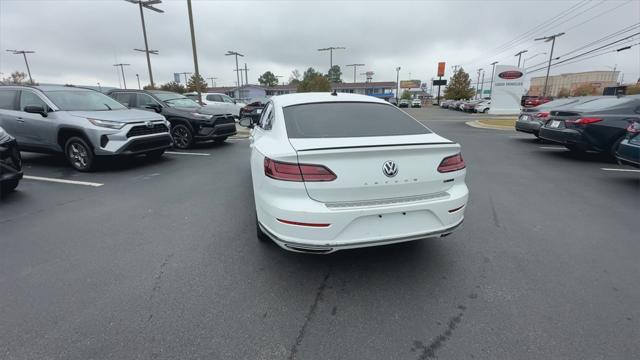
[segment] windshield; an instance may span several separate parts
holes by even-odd
[[[355,137],[407,135],[428,134],[430,130],[404,112],[390,105],[373,103],[355,102],[338,102],[334,103],[316,103],[296,105],[283,108],[286,127],[289,138],[322,138]]]
[[[155,96],[166,104],[171,107],[194,108],[200,108],[200,105],[192,99],[188,98],[183,95],[175,93],[154,93]]]
[[[122,104],[111,98],[99,92],[88,90],[54,90],[45,92],[47,96],[60,110],[69,111],[103,111],[127,109]]]

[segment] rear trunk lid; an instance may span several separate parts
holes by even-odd
[[[451,187],[452,183],[443,181],[455,177],[457,173],[438,173],[437,168],[445,157],[457,154],[461,146],[435,134],[431,133],[418,135],[366,137],[305,139],[289,139],[298,156],[298,163],[303,164],[319,164],[327,167],[336,174],[337,178],[329,182],[305,182],[306,189],[310,198],[320,202],[348,202],[400,198],[419,198],[444,192]],[[384,167],[388,161],[396,164],[397,174],[389,171],[385,174]]]
[[[580,118],[580,113],[572,111],[557,110],[555,111],[551,111],[549,118],[547,122],[547,126],[551,128],[566,128],[566,121],[573,121]]]

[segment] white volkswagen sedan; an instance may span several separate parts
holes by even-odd
[[[409,115],[384,101],[369,96],[339,93],[300,93],[273,97],[266,106],[259,122],[250,133],[251,168],[257,219],[258,238],[263,241],[270,239],[286,250],[316,253],[329,253],[337,250],[382,245],[448,235],[462,224],[469,191],[465,183],[466,170],[459,145],[434,133]]]

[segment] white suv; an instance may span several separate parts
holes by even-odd
[[[216,110],[220,113],[228,114],[232,114],[234,117],[239,118],[240,109],[245,106],[243,103],[239,102],[224,94],[220,93],[202,93],[202,101],[204,105],[208,107]],[[192,92],[184,94],[184,95],[197,101],[197,93]]]

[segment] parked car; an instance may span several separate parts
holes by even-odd
[[[536,107],[551,101],[554,99],[552,97],[548,97],[536,96],[534,97],[527,97],[524,101],[523,107]]]
[[[241,119],[244,118],[250,118],[253,124],[257,124],[262,114],[263,109],[269,100],[268,98],[255,98],[250,100],[246,106],[241,109],[240,114]]]
[[[198,105],[198,103],[180,94],[166,91],[152,90],[127,90],[118,89],[109,91],[108,95],[129,107],[158,113],[162,115],[170,122],[171,134],[174,140],[174,147],[184,149],[191,147],[194,143],[213,140],[217,142],[224,142],[228,137],[236,134],[237,132],[233,115],[229,113],[220,113],[216,110]]]
[[[474,106],[473,112],[478,113],[487,113],[490,109],[491,101],[489,100],[482,100]]]
[[[421,108],[422,106],[422,101],[419,99],[413,99],[411,103],[411,107],[414,108]]]
[[[627,128],[627,136],[620,144],[617,149],[615,155],[619,162],[625,164],[640,168],[640,117],[639,119],[633,120],[631,122]]]
[[[21,156],[20,155],[15,138],[10,135],[0,126],[0,197],[14,190],[18,185],[23,176]]]
[[[549,120],[540,128],[540,138],[562,144],[572,151],[579,152],[590,150],[614,154],[619,145],[625,137],[629,121],[640,118],[640,95],[618,97],[606,96],[574,106],[567,110],[551,110]]]
[[[515,124],[515,130],[518,131],[532,134],[539,138],[539,130],[549,118],[551,110],[565,110],[576,105],[599,98],[595,96],[587,96],[581,97],[565,98],[554,100],[536,107],[522,108],[521,112]]]
[[[448,108],[449,104],[453,101],[451,100],[444,100],[440,102],[440,107],[443,108]]]
[[[232,114],[236,118],[240,118],[240,109],[245,106],[245,104],[234,99],[233,99],[225,94],[219,93],[202,93],[202,102],[205,107],[209,108],[214,109],[213,112],[217,114]],[[197,92],[191,92],[183,94],[187,97],[197,102]]]
[[[410,101],[406,99],[401,99],[399,102],[399,107],[402,108],[408,108],[410,105]]]
[[[109,97],[95,90],[70,86],[0,86],[0,125],[17,140],[19,149],[29,151],[63,153],[74,168],[80,171],[90,171],[93,167],[97,156],[131,155],[144,154],[150,157],[160,157],[172,144],[172,139],[169,133],[168,123],[161,115],[138,110],[131,110]]]
[[[257,126],[252,130],[251,169],[257,219],[257,235],[260,240],[272,240],[286,250],[316,253],[326,253],[343,249],[382,245],[448,235],[462,223],[469,190],[464,181],[466,172],[459,145],[434,133],[409,115],[382,100],[357,94],[300,93],[272,97],[267,105]],[[241,119],[240,125],[250,126],[248,119]]]
[[[475,108],[475,104],[476,105],[482,101],[483,100],[469,100],[471,101],[467,101],[463,102],[460,106],[460,109],[465,112],[474,112]]]

